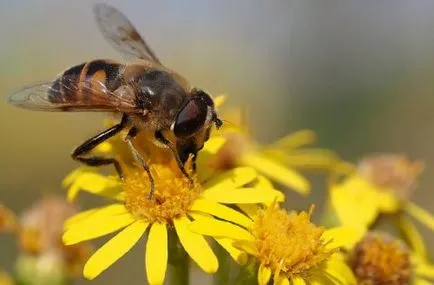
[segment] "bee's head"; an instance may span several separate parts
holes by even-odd
[[[204,91],[197,89],[193,89],[188,99],[179,110],[171,127],[172,130],[178,141],[177,146],[180,157],[185,162],[189,154],[195,154],[202,148],[204,143],[208,140],[212,125],[215,124],[217,128],[221,127],[222,121],[218,118],[212,98]]]
[[[184,139],[193,136],[203,128],[210,128],[213,122],[218,129],[222,125],[222,121],[218,118],[212,98],[208,94],[201,90],[193,89],[188,99],[179,110],[171,127],[172,130],[177,138]]]

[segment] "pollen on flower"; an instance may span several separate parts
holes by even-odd
[[[151,223],[156,222],[162,222],[170,224],[173,219],[186,215],[193,201],[197,199],[201,191],[201,186],[196,180],[196,176],[193,176],[194,183],[192,183],[178,171],[166,164],[151,164],[150,167],[155,183],[154,194],[152,199],[148,198],[150,187],[149,179],[145,171],[139,170],[130,171],[126,173],[124,188],[125,192],[125,206],[133,215],[140,219],[143,219]]]
[[[360,284],[375,285],[401,285],[408,284],[411,276],[411,266],[409,252],[406,246],[401,242],[392,238],[391,236],[384,234],[372,233],[367,235],[356,245],[350,258],[349,263],[352,268],[354,273]]]
[[[411,162],[403,155],[395,154],[383,154],[364,158],[358,165],[358,173],[372,183],[380,187],[389,189],[394,191],[394,193],[400,198],[407,200],[417,185],[417,179],[423,171],[424,167],[423,163],[419,161]]]
[[[275,272],[275,275],[284,275],[288,278],[297,276],[306,277],[310,275],[310,270],[316,268],[322,264],[336,250],[326,250],[326,243],[321,238],[324,232],[324,228],[317,226],[310,221],[311,212],[313,208],[308,212],[303,211],[299,213],[293,212],[289,213],[273,204],[266,210],[259,213],[256,219],[252,232],[255,238],[258,254],[258,258],[262,264]]]

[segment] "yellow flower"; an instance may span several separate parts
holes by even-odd
[[[434,278],[434,266],[413,255],[411,251],[406,247],[404,243],[386,234],[371,232],[366,235],[363,239],[356,244],[349,254],[348,262],[354,273],[359,284],[390,285],[388,284],[401,285],[409,284],[416,285],[424,285],[433,284],[425,278]]]
[[[273,203],[266,209],[257,211],[252,218],[254,222],[244,229],[239,227],[235,230],[229,223],[205,218],[193,222],[189,228],[195,232],[216,237],[227,237],[235,240],[234,245],[253,256],[255,261],[259,264],[258,275],[258,284],[263,285],[268,284],[272,278],[274,284],[341,284],[355,284],[354,277],[338,250],[341,246],[352,244],[362,236],[363,232],[341,227],[328,230],[317,226],[310,221],[312,209],[308,212],[288,212],[279,208],[278,203]]]
[[[238,166],[249,166],[254,168],[263,175],[301,194],[306,195],[310,192],[310,182],[300,174],[297,170],[332,170],[338,164],[339,160],[338,156],[330,150],[319,148],[311,148],[305,147],[315,143],[317,139],[315,133],[310,130],[301,130],[290,134],[269,145],[261,145],[252,139],[246,126],[245,111],[235,108],[231,108],[222,113],[222,117],[226,123],[217,132],[213,132],[212,136],[205,145],[204,149],[199,157],[198,164],[204,177],[210,176],[217,171],[222,171]]]
[[[420,162],[410,162],[402,155],[385,154],[366,158],[359,164],[356,171],[346,177],[341,181],[335,181],[331,183],[330,192],[330,202],[340,221],[343,225],[363,227],[370,227],[377,219],[380,214],[392,214],[398,220],[398,224],[401,229],[410,243],[412,248],[422,256],[426,256],[426,250],[421,237],[416,228],[408,218],[402,214],[406,213],[412,216],[432,230],[434,230],[434,217],[427,211],[408,200],[409,196],[416,186],[417,179],[423,169],[423,164]]]
[[[255,180],[257,175],[253,169],[246,167],[239,167],[213,178],[205,183],[199,183],[195,174],[193,186],[174,164],[151,163],[150,167],[155,181],[155,190],[153,200],[148,199],[150,184],[147,174],[140,168],[124,165],[125,178],[122,184],[118,178],[104,176],[86,168],[81,168],[70,174],[65,180],[65,184],[69,184],[69,198],[73,199],[81,189],[114,200],[110,205],[80,213],[66,222],[63,242],[68,245],[100,237],[121,230],[89,259],[84,268],[84,276],[90,280],[96,277],[132,248],[137,242],[149,230],[145,256],[147,277],[150,284],[163,284],[168,260],[168,230],[174,229],[182,246],[199,267],[209,274],[218,270],[218,261],[212,250],[202,235],[191,232],[188,228],[192,220],[205,218],[215,221],[214,217],[244,226],[249,226],[253,223],[247,216],[223,204],[248,203],[271,203],[274,199],[283,200],[283,196],[279,191],[245,186]],[[246,254],[235,248],[227,238],[216,238],[217,243],[221,244],[238,263],[246,262]]]
[[[298,169],[332,169],[338,164],[338,157],[329,150],[314,148],[301,148],[304,146],[311,144],[315,141],[315,134],[309,130],[302,130],[289,135],[270,145],[262,146],[252,140],[246,133],[232,128],[228,131],[223,130],[213,135],[205,145],[205,149],[199,158],[198,165],[207,172],[205,176],[210,175],[218,171],[230,169],[237,166],[249,166],[254,168],[263,175],[301,194],[306,195],[310,192],[310,182],[298,172]]]
[[[306,148],[305,146],[312,145],[316,140],[316,134],[310,130],[302,130],[288,135],[270,145],[262,146],[251,138],[243,121],[241,111],[237,109],[229,109],[221,115],[225,122],[219,130],[212,130],[210,139],[205,144],[203,149],[199,152],[197,166],[198,181],[205,181],[217,173],[241,166],[247,166],[255,168],[259,173],[301,194],[306,195],[310,192],[310,182],[297,171],[303,169],[333,170],[338,164],[339,160],[336,154],[329,150],[320,148]],[[135,160],[124,140],[125,134],[121,133],[96,147],[96,151],[110,157],[115,157],[130,165],[134,164]],[[168,150],[153,145],[153,133],[147,132],[141,132],[136,138],[136,145],[145,157],[159,158],[159,162],[166,163],[171,159],[172,153]],[[225,100],[225,96],[221,95],[215,98],[216,107],[220,107]],[[108,121],[107,125],[113,125],[112,121]]]

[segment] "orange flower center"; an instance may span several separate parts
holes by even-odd
[[[356,245],[349,262],[360,284],[373,285],[401,285],[408,284],[411,276],[411,265],[408,250],[404,244],[384,234],[375,234],[373,233],[368,235]]]
[[[151,223],[156,222],[162,222],[169,223],[174,219],[187,214],[194,200],[198,198],[201,192],[201,186],[197,181],[195,176],[193,176],[194,183],[192,185],[189,180],[178,171],[166,164],[151,164],[150,169],[155,182],[154,187],[154,193],[152,199],[149,199],[149,193],[151,185],[148,176],[145,171],[131,170],[126,172],[125,183],[125,206],[132,214],[138,218],[143,219]]]
[[[402,199],[408,199],[416,187],[418,178],[423,171],[424,165],[421,161],[410,162],[404,155],[386,154],[379,155],[365,158],[358,164],[358,173],[372,183],[379,187],[393,191],[396,196]]]
[[[268,267],[278,275],[283,274],[290,278],[298,275],[305,276],[309,275],[309,271],[317,267],[327,259],[335,251],[325,249],[325,243],[321,238],[325,228],[317,226],[310,221],[311,211],[298,213],[294,212],[289,213],[284,210],[280,209],[274,204],[265,211],[259,214],[255,221],[253,232],[256,242],[256,246],[259,254],[258,257],[262,264]]]

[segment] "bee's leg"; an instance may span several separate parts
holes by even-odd
[[[132,139],[136,136],[138,132],[137,128],[133,127],[129,130],[129,131],[125,139],[131,150],[135,158],[140,162],[147,174],[149,178],[150,184],[150,191],[148,197],[149,201],[153,198],[154,190],[154,180],[152,174],[151,174],[149,166],[146,161],[143,157],[137,150],[132,141]]]
[[[111,137],[115,135],[125,128],[127,123],[128,119],[125,114],[122,118],[121,122],[91,138],[87,140],[79,146],[75,148],[71,155],[73,159],[81,162],[87,165],[92,166],[99,166],[111,164],[114,164],[115,168],[121,179],[123,179],[122,170],[117,160],[113,158],[107,158],[95,156],[85,157],[88,153],[98,145]]]
[[[197,160],[197,154],[193,154],[192,161],[192,168],[194,173],[196,173],[197,167],[197,162],[196,164]]]
[[[192,185],[193,184],[193,180],[189,174],[186,170],[183,163],[182,162],[176,149],[172,142],[165,138],[161,132],[162,131],[156,131],[155,133],[155,137],[157,141],[168,147],[171,151],[176,161],[179,168],[183,174],[189,181]],[[196,155],[194,155],[193,162],[193,168],[195,168],[195,159]]]

